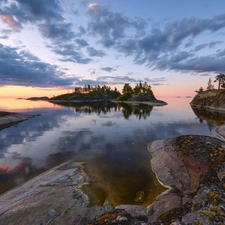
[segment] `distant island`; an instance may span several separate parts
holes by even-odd
[[[119,102],[134,103],[138,102],[138,103],[142,102],[147,104],[156,105],[166,105],[167,103],[161,100],[157,100],[154,95],[150,85],[148,85],[147,82],[143,82],[145,83],[140,82],[139,84],[135,84],[137,85],[133,88],[132,88],[129,83],[124,84],[122,91],[122,95],[117,89],[118,88],[111,89],[111,87],[106,85],[100,86],[101,85],[93,86],[89,85],[82,87],[75,87],[74,92],[60,95],[49,98],[48,101],[53,102],[73,102],[90,101],[94,102],[95,101],[110,101]],[[29,100],[34,100],[33,98]]]

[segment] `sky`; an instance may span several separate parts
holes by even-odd
[[[20,97],[43,96],[51,96],[71,92],[78,86],[89,85],[107,85],[121,89],[124,83],[129,83],[133,86],[141,81],[150,84],[156,97],[183,96],[194,96],[200,87],[206,88],[210,77],[213,81],[217,74],[225,72],[225,0],[186,1],[174,0],[131,0],[98,0],[94,1],[84,0],[0,0],[0,97]]]

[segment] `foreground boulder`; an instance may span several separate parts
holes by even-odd
[[[215,138],[204,136],[198,136],[190,135],[188,136],[183,136],[173,139],[155,141],[148,145],[148,149],[152,156],[151,165],[153,170],[161,183],[170,188],[170,190],[160,195],[154,203],[148,207],[148,218],[149,224],[178,224],[182,225],[197,224],[225,224],[225,150],[223,144],[223,142]]]
[[[88,197],[79,189],[79,186],[89,181],[89,177],[84,172],[82,164],[77,162],[71,161],[48,171],[29,181],[23,185],[7,192],[0,197],[0,218],[1,224],[21,224],[26,225],[35,224],[67,224],[82,225],[94,219],[98,215],[105,212],[104,210],[108,210],[112,209],[106,205],[102,207],[95,206],[88,208],[89,201]]]

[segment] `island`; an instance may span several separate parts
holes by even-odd
[[[122,95],[117,89],[118,88],[111,89],[111,87],[106,85],[100,86],[101,85],[93,86],[89,85],[82,87],[75,87],[74,92],[70,93],[59,95],[48,99],[48,101],[53,103],[78,102],[107,102],[111,101],[116,102],[123,102],[132,104],[141,103],[148,104],[152,106],[157,106],[166,105],[167,103],[161,100],[157,100],[154,95],[150,85],[145,82],[144,83],[140,82],[133,89],[129,83],[124,84],[122,91]]]
[[[199,108],[207,110],[210,110],[225,111],[225,90],[223,89],[211,89],[213,90],[200,91],[193,99],[190,103],[190,105],[194,108]]]

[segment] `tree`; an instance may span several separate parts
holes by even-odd
[[[132,94],[133,92],[133,90],[129,83],[125,83],[123,88],[122,91],[124,94],[129,93],[127,94]]]
[[[208,90],[213,90],[214,88],[214,84],[213,86],[212,81],[210,77],[209,79],[207,89]]]
[[[202,93],[204,90],[201,86],[199,89],[199,90],[194,91],[198,94]]]
[[[220,73],[220,74],[216,76],[216,78],[214,82],[217,82],[218,80],[218,88],[219,90],[221,86],[224,87],[225,86],[224,82],[225,84],[225,74]]]

